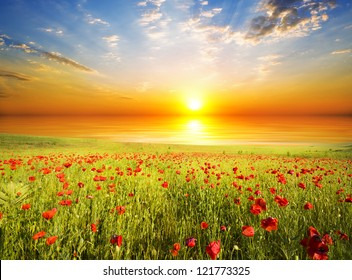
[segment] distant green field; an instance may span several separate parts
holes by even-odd
[[[25,136],[0,134],[0,259],[57,259],[61,260],[82,259],[139,259],[143,260],[154,259],[289,259],[352,259],[352,160],[352,147],[347,145],[287,146],[283,145],[191,146],[141,143],[115,143],[110,141],[91,139],[77,139]]]

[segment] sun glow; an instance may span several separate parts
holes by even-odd
[[[193,98],[188,100],[188,108],[192,111],[199,111],[202,107],[202,103],[199,99]]]

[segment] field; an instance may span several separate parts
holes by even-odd
[[[159,260],[180,259],[185,260],[219,259],[268,260],[321,259],[352,260],[352,146],[250,146],[212,147],[118,143],[89,139],[69,139],[8,135],[2,134],[0,141],[0,259],[21,260],[27,259],[54,260],[70,260],[74,259],[95,260]]]

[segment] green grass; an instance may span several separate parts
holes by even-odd
[[[0,259],[143,259],[208,259],[205,248],[211,241],[221,240],[219,259],[308,259],[307,251],[300,244],[310,226],[315,227],[321,235],[329,233],[335,242],[329,248],[329,259],[352,259],[352,241],[341,239],[337,231],[345,233],[351,237],[352,203],[345,202],[352,192],[351,179],[351,146],[255,146],[193,146],[129,143],[116,143],[102,140],[57,138],[10,135],[1,134],[0,139],[0,212]],[[254,216],[249,210],[254,201],[247,199],[251,196],[266,199],[267,210]],[[279,219],[278,230],[269,232],[260,227],[261,220],[270,216]],[[241,234],[243,225],[254,226],[255,237],[247,237]],[[122,235],[123,241],[121,248],[109,243],[113,234]],[[57,207],[57,214],[50,220],[44,220],[41,213]],[[289,205],[280,208],[274,199],[277,194],[288,199]],[[187,237],[197,238],[196,246],[190,249],[184,245]],[[180,243],[182,247],[175,258],[170,252],[174,243]],[[56,242],[48,247],[45,241],[48,236],[58,236]],[[32,236],[40,231],[46,231],[45,237],[33,241]],[[282,173],[287,180],[286,184],[279,183],[277,173]],[[318,188],[312,180],[320,175],[322,188]],[[116,212],[116,206],[125,206],[126,212],[120,215]],[[304,210],[303,205],[310,201],[315,207],[311,210]],[[63,206],[58,203],[63,200],[72,200],[71,206]],[[208,229],[201,229],[200,225],[203,220],[209,224]],[[97,224],[97,233],[91,230],[91,223]],[[95,181],[96,176],[104,176],[107,180]],[[24,211],[21,206],[30,203],[30,209]],[[306,189],[298,188],[300,182],[305,183]],[[72,194],[57,195],[72,189]],[[286,174],[290,169],[294,170],[294,175]],[[167,188],[161,187],[164,182],[169,183]],[[276,194],[271,193],[270,188],[276,188]],[[242,173],[248,180],[238,178]],[[238,206],[234,200],[239,198],[241,202]],[[226,226],[226,231],[219,230],[222,225]],[[234,166],[238,168],[237,173],[233,171]],[[35,177],[34,181],[28,180],[31,176]]]

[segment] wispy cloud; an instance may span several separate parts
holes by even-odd
[[[104,36],[102,39],[106,41],[111,47],[117,47],[117,44],[120,39],[118,35],[111,35],[109,36]]]
[[[333,55],[343,54],[352,53],[352,49],[345,49],[341,50],[337,50],[330,53]]]
[[[3,40],[3,44],[4,44],[11,48],[20,50],[28,54],[32,54],[40,56],[64,65],[70,66],[76,69],[83,71],[89,72],[93,72],[94,71],[90,68],[81,64],[78,62],[73,60],[73,59],[65,57],[61,54],[57,52],[50,52],[37,48],[33,47],[28,44],[22,43],[17,43],[11,39],[8,38],[11,38],[6,35],[5,37],[4,34],[0,36],[2,39],[6,38],[6,40]],[[31,41],[31,45],[35,45],[35,43]]]
[[[48,58],[46,59],[52,60],[65,65],[71,66],[77,69],[88,72],[92,72],[93,70],[71,59],[66,57],[63,57],[60,53],[54,52],[41,52],[41,56]]]
[[[321,24],[329,18],[326,12],[336,6],[336,0],[330,1],[322,0],[318,1],[308,0],[303,1],[297,0],[263,0],[260,4],[258,11],[262,13],[251,20],[248,31],[245,37],[247,40],[259,41],[267,37],[298,36],[296,37],[305,36],[310,32],[321,28]]]
[[[61,36],[65,33],[64,32],[62,29],[58,28],[40,28],[40,30],[44,31],[44,32],[56,34],[56,35]]]
[[[21,73],[14,72],[2,70],[0,70],[0,77],[6,78],[13,79],[21,81],[31,81],[32,79],[31,77]]]
[[[4,92],[0,91],[0,98],[6,98],[10,97],[10,95]]]
[[[98,24],[103,25],[110,26],[110,24],[106,21],[102,19],[93,17],[91,14],[88,14],[86,15],[88,23],[94,25]]]
[[[141,8],[141,16],[139,20],[139,25],[146,29],[146,35],[150,38],[154,40],[162,39],[166,36],[167,32],[166,28],[167,28],[171,20],[166,14],[162,12],[162,6],[165,0],[146,0],[148,1],[143,1],[136,4]]]

